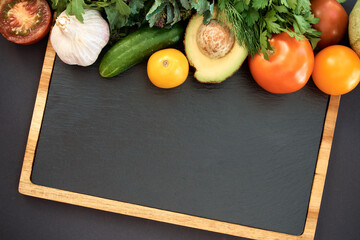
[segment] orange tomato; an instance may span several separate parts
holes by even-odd
[[[294,92],[305,86],[309,79],[313,70],[314,62],[314,54],[311,45],[307,39],[297,40],[293,37],[290,37],[287,33],[283,32],[277,35],[273,35],[269,42],[273,49],[273,54],[269,54],[269,60],[265,59],[262,53],[261,53],[249,58],[249,67],[254,80],[264,89],[272,93],[277,93],[281,94]]]
[[[338,45],[334,45],[323,49],[316,55],[315,60],[315,64],[313,73],[312,77],[314,82],[319,89],[324,92],[330,95],[341,95],[349,92],[355,88],[358,84],[360,80],[360,60],[356,53],[351,49],[345,46]]]
[[[149,58],[147,66],[147,73],[150,80],[154,85],[160,88],[173,88],[178,86],[182,84],[187,78],[189,70],[189,64],[187,59],[183,53],[175,49],[170,48],[168,49],[164,49],[156,52]]]

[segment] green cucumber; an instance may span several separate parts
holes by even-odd
[[[183,39],[183,35],[185,29],[182,23],[177,23],[169,29],[154,27],[143,27],[120,40],[112,47],[106,53],[102,59],[99,68],[100,75],[104,77],[113,77],[123,72],[133,66],[143,61],[153,53],[159,50],[173,45]]]

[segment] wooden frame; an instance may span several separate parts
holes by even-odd
[[[313,239],[315,234],[320,207],[325,181],[332,142],[340,100],[340,96],[331,96],[329,102],[324,125],[322,139],[320,146],[311,193],[304,231],[302,235],[298,236],[265,230],[214,220],[163,210],[127,203],[107,199],[38,185],[31,182],[31,176],[35,153],[40,131],[46,103],[53,66],[56,54],[49,41],[47,47],[36,100],[29,133],[19,185],[19,192],[26,195],[91,208],[158,221],[194,228],[226,234],[253,239],[275,240],[276,239]]]

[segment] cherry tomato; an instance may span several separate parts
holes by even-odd
[[[168,49],[164,49],[156,52],[149,58],[147,66],[147,73],[150,80],[154,85],[160,88],[173,88],[178,86],[182,84],[187,78],[189,70],[189,64],[187,59],[183,53],[175,49],[170,48]]]
[[[262,53],[249,58],[249,63],[250,71],[255,81],[264,89],[272,93],[290,93],[298,90],[305,86],[309,79],[313,70],[314,62],[314,55],[310,42],[305,38],[298,41],[294,37],[290,37],[287,33],[284,32],[273,36],[269,41],[273,49],[273,53],[269,55],[269,60],[265,59]]]
[[[358,84],[360,80],[360,60],[356,53],[351,49],[347,47],[339,45],[334,45],[323,49],[315,57],[315,62],[314,69],[312,77],[314,82],[319,89],[324,92],[331,95],[340,95],[349,92],[355,88]]]
[[[312,26],[321,33],[320,37],[321,39],[317,46],[321,49],[322,48],[339,43],[342,39],[346,33],[347,28],[348,24],[348,16],[345,10],[341,4],[336,0],[311,0],[311,8],[313,13],[316,18],[319,18],[319,22]]]
[[[44,0],[4,0],[0,7],[0,31],[3,36],[10,41],[19,44],[28,45],[37,42],[43,38],[49,31],[51,26],[51,22],[52,14],[48,3]]]

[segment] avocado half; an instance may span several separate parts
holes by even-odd
[[[219,83],[225,80],[234,74],[241,66],[248,54],[248,50],[244,47],[239,45],[228,28],[221,24],[216,19],[215,10],[211,20],[207,25],[203,25],[203,15],[195,14],[190,20],[186,29],[184,42],[185,52],[191,66],[193,66],[196,70],[194,76],[199,82],[206,83]]]

